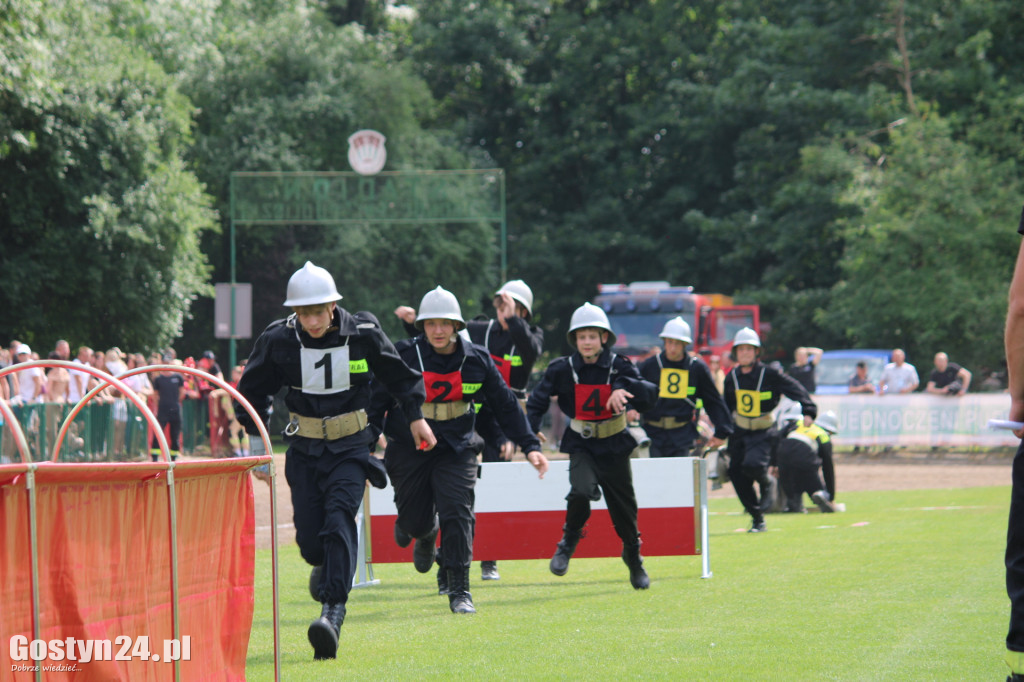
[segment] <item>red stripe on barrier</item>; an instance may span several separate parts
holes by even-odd
[[[555,511],[476,513],[476,534],[473,551],[475,559],[495,560],[550,559],[561,536],[565,515],[564,510]],[[695,511],[693,507],[668,508],[641,508],[637,518],[643,543],[642,552],[645,556],[697,555]],[[606,509],[594,509],[587,524],[586,536],[579,544],[574,556],[579,558],[598,557],[620,557],[623,544],[615,532]],[[399,548],[393,538],[394,514],[371,517],[372,559],[373,563],[399,563],[412,561],[412,546]]]

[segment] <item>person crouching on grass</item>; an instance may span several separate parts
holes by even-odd
[[[369,414],[371,425],[380,425],[388,439],[384,461],[393,486],[398,516],[394,530],[396,542],[404,548],[415,538],[413,558],[415,568],[423,574],[431,570],[436,558],[436,537],[441,532],[441,564],[447,572],[447,595],[452,613],[476,613],[468,586],[475,524],[474,491],[478,473],[477,449],[473,439],[477,402],[484,399],[502,432],[525,452],[528,460],[543,478],[549,463],[541,452],[539,439],[528,425],[516,397],[505,382],[486,348],[468,341],[458,333],[465,325],[457,298],[440,286],[424,295],[414,324],[422,333],[395,344],[399,354],[409,367],[422,373],[426,398],[421,410],[437,439],[437,447],[424,453],[406,425],[405,412],[395,409],[393,397],[375,388]]]
[[[567,339],[576,352],[551,362],[527,402],[527,413],[530,425],[536,433],[554,395],[560,409],[571,421],[563,436],[560,449],[569,455],[570,488],[562,537],[548,567],[554,575],[564,576],[591,512],[591,501],[599,500],[603,492],[614,528],[623,543],[622,559],[629,568],[631,585],[636,589],[647,589],[650,584],[640,552],[641,543],[637,520],[638,506],[632,480],[630,456],[638,443],[626,428],[626,404],[640,412],[649,410],[656,403],[658,387],[641,377],[635,365],[627,358],[610,352],[616,337],[603,310],[587,302],[573,313]]]
[[[437,442],[419,408],[424,398],[421,376],[404,363],[371,312],[349,313],[335,303],[342,298],[329,271],[308,262],[289,279],[285,306],[292,307],[293,315],[270,324],[257,340],[237,387],[267,426],[274,395],[285,386],[289,421],[284,433],[288,446],[284,471],[291,491],[296,539],[302,557],[311,565],[310,590],[322,604],[321,616],[311,623],[307,634],[317,660],[335,658],[357,561],[358,541],[356,518],[368,478],[378,488],[386,487],[385,471],[369,450],[379,434],[366,426],[372,379],[389,393],[409,430],[409,437],[429,448]],[[237,405],[234,413],[251,438],[252,456],[267,454],[249,413]]]

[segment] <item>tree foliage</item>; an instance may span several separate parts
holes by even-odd
[[[208,196],[181,159],[190,144],[191,107],[167,74],[144,53],[113,37],[97,7],[80,4],[8,2],[3,27],[15,49],[8,53],[0,86],[0,127],[4,140],[0,148],[0,213],[6,220],[0,263],[5,285],[0,290],[0,327],[19,339],[52,343],[59,337],[104,348],[115,344],[148,349],[176,338],[194,297],[209,292],[206,260],[199,249],[200,234],[217,227]]]
[[[177,337],[194,352],[211,345],[210,283],[229,280],[229,177],[233,171],[345,170],[348,135],[372,126],[388,136],[389,169],[501,168],[506,170],[510,274],[527,280],[535,290],[537,317],[549,330],[549,350],[559,352],[569,316],[604,281],[667,280],[759,303],[771,326],[766,350],[783,355],[796,346],[904,346],[920,367],[939,349],[963,365],[994,368],[1001,362],[1000,328],[1015,240],[1012,229],[1021,192],[1020,161],[1024,156],[1023,17],[1010,0],[868,0],[856,3],[761,0],[478,0],[413,0],[414,18],[398,19],[386,0],[163,0],[91,0],[49,3],[8,0],[0,9],[0,168],[4,222],[2,324],[12,336],[153,347]],[[495,227],[482,225],[238,228],[237,279],[255,284],[255,327],[278,316],[286,278],[308,258],[333,270],[349,307],[371,309],[395,332],[389,311],[441,283],[458,294],[468,317],[480,311],[497,284]]]

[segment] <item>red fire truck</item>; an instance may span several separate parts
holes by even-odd
[[[729,352],[735,332],[744,327],[749,327],[762,334],[758,305],[734,305],[732,296],[710,293],[695,293],[692,286],[672,286],[662,280],[598,285],[599,292],[593,303],[604,310],[617,337],[615,352],[634,358],[644,355],[652,348],[660,348],[662,344],[659,335],[666,321],[679,316],[690,325],[694,343],[688,348],[695,353],[706,348],[719,355]]]

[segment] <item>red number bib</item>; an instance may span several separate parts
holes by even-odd
[[[427,402],[450,402],[462,400],[463,396],[461,373],[458,371],[446,374],[423,371],[423,377]]]
[[[511,365],[511,361],[506,360],[492,354],[491,356],[496,366],[506,385],[506,386],[510,386]]]
[[[615,416],[606,406],[612,391],[611,385],[607,384],[592,385],[588,384],[575,384],[575,411],[576,419],[583,420],[602,420]]]

